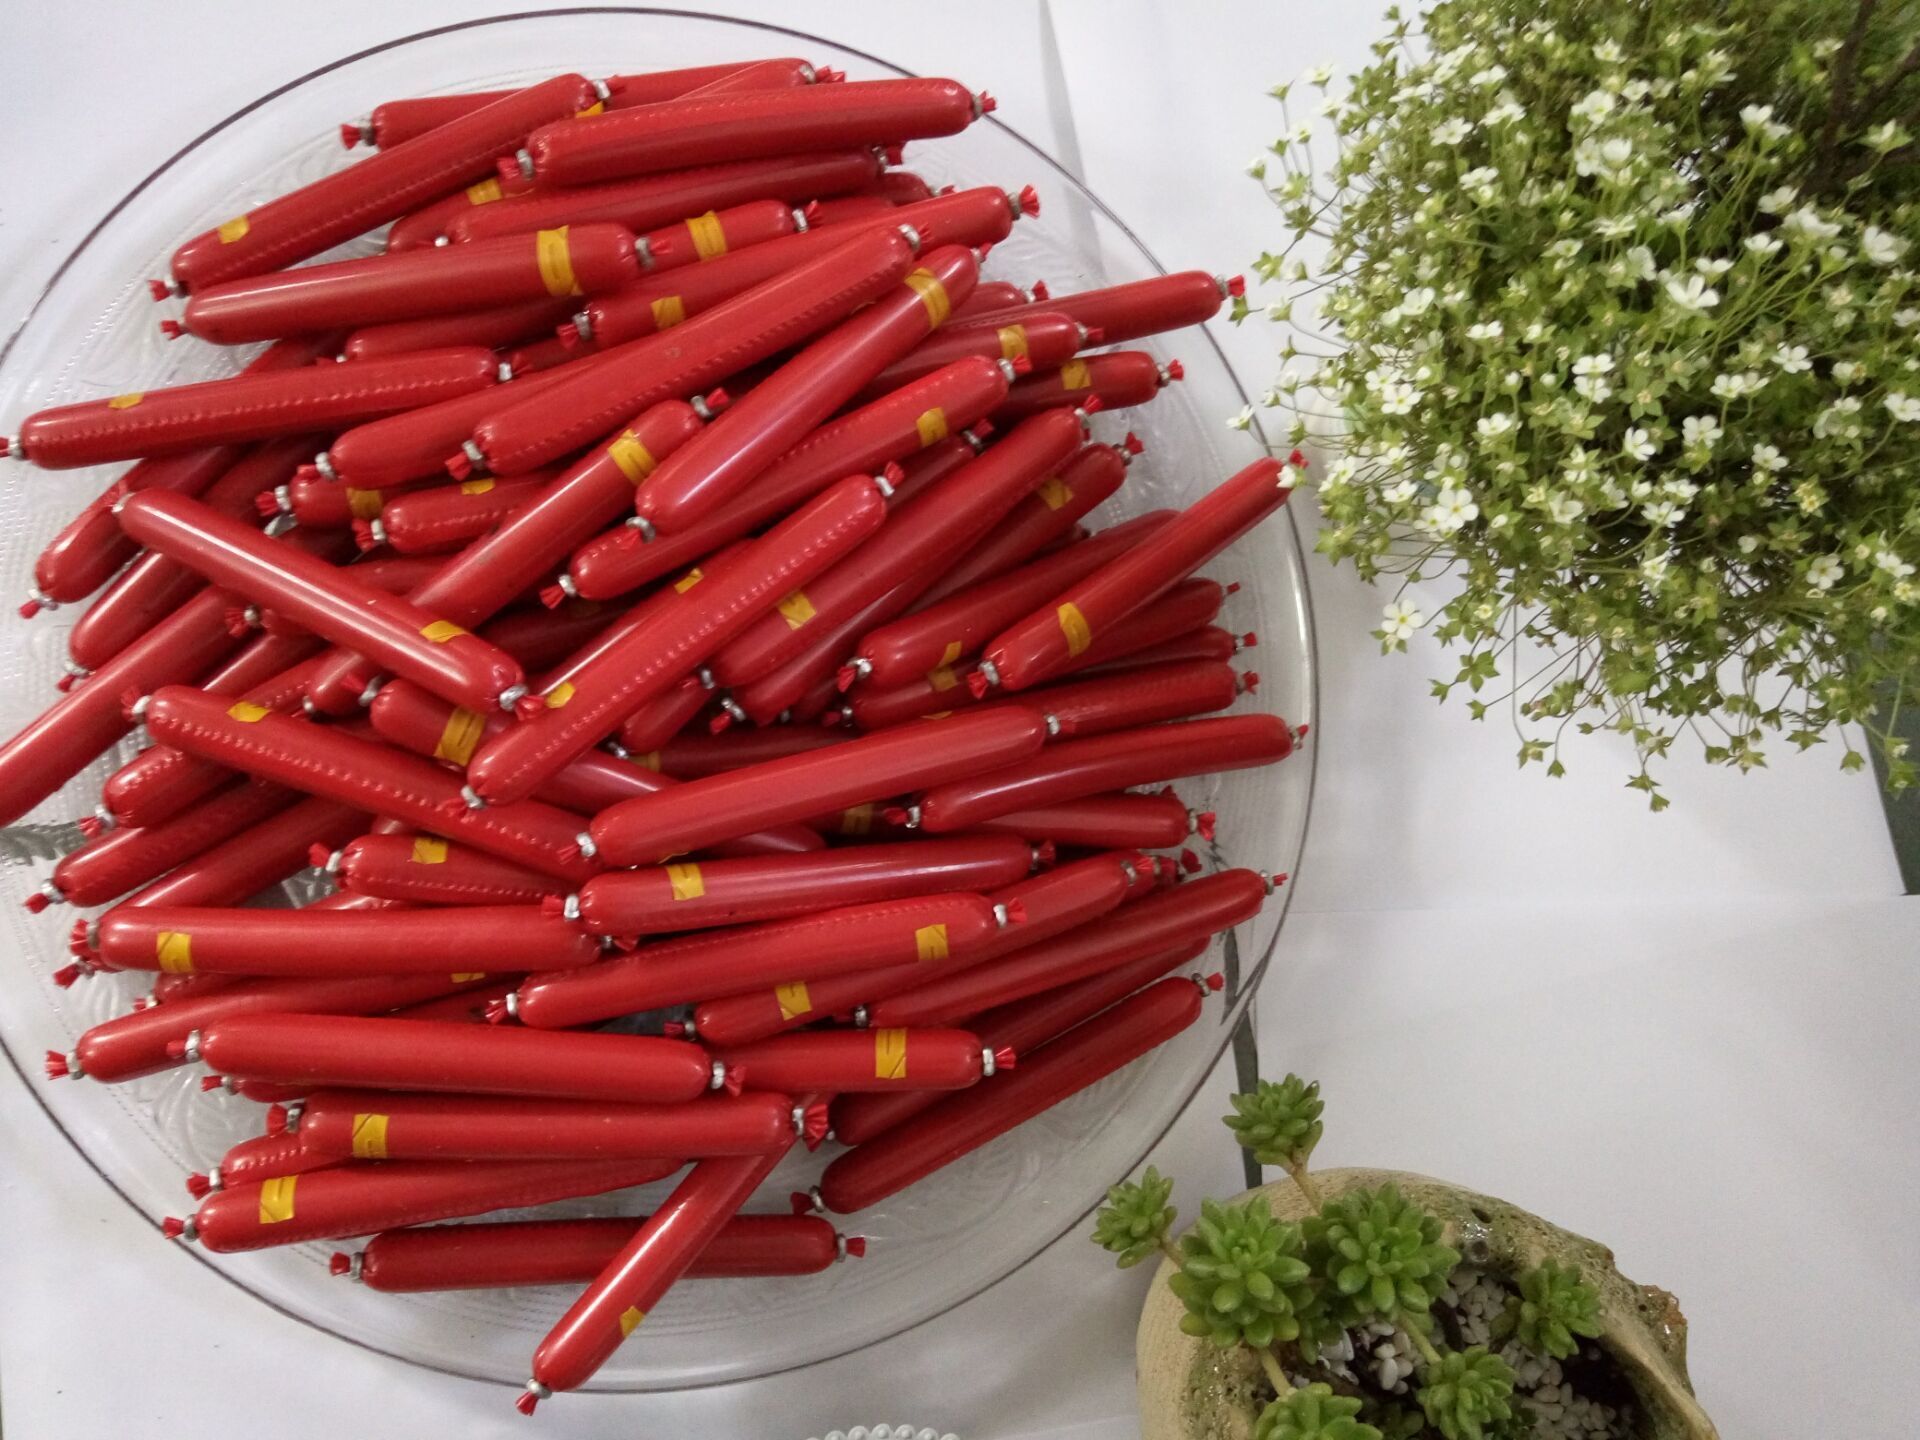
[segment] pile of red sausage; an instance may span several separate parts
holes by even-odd
[[[1194,1022],[1210,981],[1175,973],[1260,908],[1276,880],[1247,869],[1188,875],[1165,855],[1212,818],[1190,814],[1166,782],[1286,759],[1298,733],[1273,714],[1218,715],[1255,683],[1229,663],[1245,642],[1217,624],[1226,589],[1195,571],[1287,500],[1288,470],[1260,460],[1186,508],[1089,531],[1082,521],[1123,484],[1136,445],[1090,442],[1091,412],[1146,403],[1180,370],[1120,344],[1208,318],[1236,285],[1197,271],[1064,297],[979,278],[980,258],[1039,206],[1031,190],[935,192],[900,164],[902,144],[959,132],[993,103],[941,78],[860,82],[787,59],[387,103],[344,135],[375,153],[180,245],[156,298],[185,297],[170,333],[220,345],[271,342],[235,376],[41,411],[20,424],[11,452],[45,469],[130,462],[41,555],[26,611],[81,602],[66,694],[0,750],[0,812],[16,821],[131,733],[147,744],[108,779],[86,835],[29,903],[108,908],[74,924],[65,985],[101,970],[157,971],[151,999],[84,1034],[48,1071],[107,1083],[203,1061],[207,1086],[263,1101],[268,1130],[189,1183],[200,1209],[165,1229],[221,1251],[371,1234],[336,1270],[388,1291],[566,1283],[586,1288],[537,1351],[523,1404],[585,1382],[682,1276],[807,1274],[861,1249],[817,1214],[869,1207],[1136,1058]],[[647,1217],[432,1226],[428,1223],[622,1189],[680,1174],[669,1199]],[[737,1214],[790,1147],[843,1145],[795,1215]],[[312,863],[333,873],[338,893],[293,911],[248,905]],[[299,264],[390,224],[383,254]]]

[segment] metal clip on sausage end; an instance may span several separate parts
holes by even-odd
[[[49,1050],[45,1052],[44,1065],[46,1075],[49,1080],[68,1078],[78,1079],[84,1076],[84,1071],[77,1053],[71,1055],[55,1050]]]
[[[19,902],[26,907],[29,914],[37,915],[50,905],[63,905],[67,903],[66,893],[49,879],[23,901]]]
[[[651,521],[643,516],[635,515],[628,518],[625,523],[627,528],[637,533],[643,543],[650,543],[655,537],[657,532]]]
[[[591,341],[593,337],[593,328],[590,313],[583,309],[557,328],[556,334],[566,348],[576,348],[581,343]]]
[[[1042,718],[1049,738],[1057,738],[1062,735],[1064,727],[1058,717],[1051,713],[1045,713]]]
[[[464,480],[476,476],[484,476],[491,473],[485,454],[472,439],[462,441],[459,451],[446,462],[445,468],[457,480]]]
[[[591,859],[597,857],[598,852],[597,847],[589,832],[581,831],[575,838],[575,847],[581,857]]]
[[[824,1101],[816,1101],[806,1105],[796,1105],[792,1108],[791,1117],[795,1135],[802,1140],[809,1151],[816,1150],[823,1141],[833,1137],[828,1118],[828,1108]]]
[[[867,1241],[865,1237],[859,1236],[850,1237],[842,1234],[836,1234],[836,1251],[838,1260],[865,1258],[867,1248]]]
[[[184,1219],[170,1216],[162,1218],[161,1231],[165,1238],[190,1242],[197,1241],[199,1237],[196,1221],[190,1216]]]
[[[523,1392],[514,1404],[522,1414],[532,1416],[539,1401],[551,1397],[552,1389],[535,1379],[529,1379]]]
[[[59,609],[59,603],[37,588],[29,591],[28,597],[17,609],[22,619],[31,619],[42,611],[51,611]]]
[[[344,1276],[357,1283],[364,1283],[363,1274],[363,1252],[332,1252],[329,1263],[329,1274],[336,1276]]]
[[[534,179],[536,167],[530,154],[526,149],[520,148],[512,156],[500,158],[496,169],[502,179],[511,182]]]
[[[1006,1046],[996,1048],[988,1047],[983,1048],[981,1054],[981,1073],[984,1079],[1002,1071],[1007,1071],[1016,1068],[1017,1058],[1013,1048]]]
[[[1162,387],[1170,383],[1184,380],[1184,366],[1178,359],[1169,361],[1157,371],[1159,383]]]
[[[1192,972],[1188,977],[1197,987],[1203,1000],[1207,995],[1224,990],[1225,976],[1219,971],[1204,976],[1197,972]]]
[[[983,698],[989,689],[998,688],[1002,681],[996,666],[990,659],[983,659],[969,675],[967,681],[969,691],[976,699]]]
[[[896,227],[901,235],[906,239],[913,254],[917,256],[921,253],[923,242],[919,231],[911,225],[903,224]]]
[[[1266,888],[1266,893],[1270,895],[1287,882],[1289,875],[1285,872],[1272,873],[1261,871],[1257,872]]]
[[[983,91],[973,96],[973,118],[978,119],[987,114],[993,113],[997,108],[997,101],[989,92]]]
[[[793,208],[790,212],[796,233],[806,233],[811,227],[807,212],[817,205],[818,201],[810,201],[806,208]]]
[[[1223,298],[1238,298],[1244,296],[1246,288],[1245,275],[1223,276],[1217,275],[1213,278]]]
[[[548,609],[557,609],[566,599],[579,598],[577,585],[570,573],[562,572],[551,584],[542,588],[539,593],[539,598],[543,606]]]
[[[634,251],[640,267],[643,271],[652,271],[656,269],[656,260],[653,254],[651,244],[645,235],[634,236]]]

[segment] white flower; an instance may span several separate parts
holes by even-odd
[[[1414,496],[1418,490],[1418,482],[1410,478],[1405,478],[1381,491],[1383,500],[1390,504],[1396,505],[1403,504]]]
[[[1850,287],[1844,284],[1830,286],[1825,292],[1824,297],[1828,306],[1837,310],[1850,309],[1855,303],[1856,298]]]
[[[1510,412],[1497,412],[1476,421],[1476,430],[1481,437],[1487,439],[1497,439],[1515,430],[1515,418]]]
[[[1813,366],[1806,346],[1788,346],[1783,344],[1776,349],[1771,358],[1773,363],[1786,374],[1798,374],[1808,372]]]
[[[1596,127],[1614,112],[1617,104],[1614,96],[1606,90],[1595,89],[1572,107],[1569,117],[1588,128]]]
[[[1526,117],[1526,111],[1512,96],[1503,96],[1499,102],[1483,116],[1482,123],[1490,129],[1513,123]]]
[[[1838,361],[1831,368],[1832,378],[1841,385],[1851,385],[1860,375],[1863,367],[1856,361]]]
[[[1822,218],[1812,206],[1802,206],[1786,215],[1781,224],[1781,229],[1790,239],[1823,242],[1831,239],[1840,233],[1840,225]]]
[[[1440,491],[1435,503],[1426,509],[1422,517],[1428,527],[1440,533],[1453,533],[1479,515],[1479,508],[1465,488],[1449,487]]]
[[[1593,53],[1595,58],[1605,64],[1616,64],[1621,62],[1624,58],[1622,50],[1618,43],[1612,40],[1607,40],[1593,47]]]
[[[1711,450],[1723,433],[1722,427],[1717,418],[1710,416],[1689,416],[1683,422],[1683,444],[1689,449]]]
[[[1298,486],[1300,477],[1299,472],[1292,464],[1282,464],[1276,480],[1276,488],[1285,491],[1290,491]]]
[[[1636,462],[1644,462],[1651,459],[1656,450],[1648,430],[1640,427],[1628,427],[1623,438],[1622,451],[1627,458]]]
[[[1592,478],[1596,463],[1596,457],[1581,444],[1576,444],[1572,449],[1562,471],[1569,484],[1578,485],[1585,483]]]
[[[1486,341],[1500,338],[1503,334],[1503,327],[1500,321],[1495,320],[1476,324],[1469,326],[1465,333],[1467,339],[1475,341]]]
[[[1337,489],[1349,483],[1358,472],[1358,464],[1352,456],[1343,455],[1330,466],[1320,487],[1324,492]]]
[[[1788,462],[1780,450],[1771,444],[1762,443],[1756,445],[1751,454],[1751,462],[1757,469],[1768,472],[1777,473],[1787,468]]]
[[[1605,401],[1613,392],[1612,386],[1602,375],[1579,376],[1572,382],[1576,392],[1593,404],[1599,404]]]
[[[1629,248],[1624,257],[1632,274],[1640,280],[1653,280],[1657,273],[1657,266],[1651,250],[1642,244]]]
[[[1466,139],[1473,127],[1468,121],[1459,117],[1454,117],[1439,123],[1430,133],[1434,143],[1445,146],[1456,146]]]
[[[1720,293],[1697,275],[1689,275],[1683,281],[1678,275],[1668,275],[1667,280],[1667,298],[1684,310],[1692,311],[1696,315],[1705,310],[1710,310],[1720,303]]]
[[[1912,397],[1896,391],[1888,393],[1882,403],[1895,420],[1909,422],[1920,420],[1920,397]]]
[[[1656,528],[1665,528],[1677,525],[1683,517],[1684,513],[1680,507],[1669,501],[1662,500],[1643,506],[1640,513],[1647,524]]]
[[[1639,567],[1643,577],[1648,583],[1657,586],[1665,580],[1670,562],[1666,557],[1650,557],[1644,558]]]
[[[1757,392],[1768,383],[1768,377],[1757,372],[1745,371],[1718,374],[1711,386],[1711,393],[1717,398],[1724,400],[1737,399]]]
[[[1602,375],[1609,373],[1616,367],[1613,355],[1603,352],[1584,355],[1575,360],[1572,369],[1575,376],[1585,376]]]
[[[1265,307],[1266,317],[1271,321],[1282,323],[1290,320],[1293,302],[1290,300],[1271,304]]]
[[[1806,577],[1810,587],[1817,593],[1829,592],[1846,572],[1838,558],[1830,555],[1817,557],[1809,566]]]
[[[1246,406],[1226,421],[1227,427],[1231,429],[1243,431],[1249,429],[1253,419],[1254,412],[1252,406]]]
[[[1744,556],[1750,556],[1758,550],[1762,542],[1755,534],[1742,535],[1737,543],[1740,553]]]
[[[1718,279],[1733,268],[1733,261],[1724,258],[1700,257],[1695,260],[1694,267],[1697,272],[1708,280]]]
[[[1382,413],[1390,415],[1402,415],[1410,413],[1417,405],[1421,398],[1420,392],[1409,381],[1390,381],[1379,389],[1379,402]]]
[[[1906,308],[1893,313],[1892,319],[1895,325],[1901,328],[1913,328],[1920,323],[1920,309]]]
[[[1257,179],[1264,179],[1266,175],[1266,160],[1264,156],[1256,156],[1245,168],[1248,175]]]
[[[1421,286],[1407,291],[1400,301],[1399,310],[1404,316],[1416,316],[1423,313],[1432,306],[1436,292],[1430,287]]]
[[[1888,121],[1869,130],[1862,141],[1867,147],[1883,155],[1911,142],[1912,136],[1895,121]]]
[[[1757,203],[1762,211],[1774,214],[1782,214],[1791,206],[1798,197],[1797,189],[1790,185],[1782,185],[1760,197]]]
[[[1501,84],[1507,77],[1508,73],[1505,67],[1495,63],[1475,73],[1469,79],[1469,84],[1478,87],[1484,87]]]
[[[1762,256],[1770,256],[1779,252],[1783,248],[1782,243],[1772,232],[1762,232],[1747,237],[1743,244],[1749,252]]]
[[[1617,239],[1624,238],[1635,230],[1636,224],[1631,218],[1624,216],[1607,216],[1595,221],[1592,228],[1595,233],[1605,239]]]
[[[1336,68],[1330,63],[1324,63],[1309,69],[1302,74],[1298,83],[1306,83],[1317,86],[1324,86],[1332,80]]]
[[[1749,105],[1742,108],[1739,113],[1743,126],[1750,130],[1759,129],[1772,121],[1774,112],[1772,105]]]
[[[1383,630],[1388,639],[1403,640],[1410,638],[1426,621],[1425,615],[1417,609],[1397,600],[1383,607]]]
[[[1684,478],[1673,478],[1663,482],[1660,487],[1661,493],[1670,499],[1685,505],[1698,495],[1700,486]]]
[[[1903,580],[1916,573],[1915,566],[1902,559],[1897,553],[1887,549],[1881,549],[1874,554],[1875,567],[1898,580]]]
[[[1908,248],[1909,242],[1869,224],[1861,234],[1861,250],[1868,260],[1876,265],[1887,266],[1897,263]]]
[[[1337,98],[1328,94],[1315,109],[1316,114],[1325,118],[1332,118],[1338,116],[1343,109],[1342,102]]]
[[[1584,512],[1584,507],[1580,501],[1571,497],[1561,496],[1551,500],[1548,505],[1548,513],[1556,523],[1567,524],[1578,518]]]

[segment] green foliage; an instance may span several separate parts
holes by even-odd
[[[1181,1269],[1169,1279],[1170,1288],[1188,1309],[1180,1324],[1183,1331],[1225,1348],[1242,1342],[1260,1348],[1301,1336],[1303,1321],[1315,1318],[1318,1302],[1308,1265],[1301,1257],[1302,1239],[1299,1227],[1278,1220],[1258,1198],[1234,1206],[1205,1200],[1199,1222],[1180,1240]]]
[[[1803,749],[1857,723],[1884,749],[1896,790],[1915,778],[1891,716],[1920,673],[1920,249],[1920,7],[1845,0],[1637,0],[1442,0],[1383,39],[1343,94],[1322,70],[1276,91],[1288,129],[1254,170],[1294,239],[1254,271],[1281,286],[1313,373],[1285,372],[1265,399],[1294,413],[1288,441],[1325,428],[1319,551],[1368,577],[1401,579],[1375,638],[1393,651],[1424,626],[1463,656],[1458,677],[1475,718],[1497,711],[1521,732],[1520,760],[1558,774],[1564,734],[1616,731],[1635,746],[1633,786],[1663,808],[1654,770],[1685,731],[1710,763],[1759,769],[1776,738]],[[1297,124],[1288,95],[1323,117]],[[1318,162],[1331,128],[1338,158]]]
[[[1417,1398],[1429,1421],[1448,1440],[1486,1440],[1491,1426],[1496,1434],[1501,1423],[1512,1417],[1511,1397],[1515,1380],[1511,1367],[1480,1345],[1461,1352],[1450,1352],[1422,1371]]]
[[[1290,1170],[1304,1167],[1321,1137],[1323,1103],[1319,1096],[1319,1082],[1305,1082],[1291,1072],[1280,1082],[1260,1081],[1252,1092],[1231,1095],[1230,1102],[1235,1113],[1221,1118],[1242,1146],[1252,1151],[1260,1164],[1286,1167]]]
[[[1269,1404],[1257,1420],[1253,1440],[1383,1440],[1380,1430],[1355,1418],[1362,1407],[1360,1400],[1334,1396],[1329,1385],[1317,1383],[1290,1392]]]
[[[1319,1214],[1303,1222],[1306,1258],[1314,1273],[1327,1282],[1333,1319],[1344,1327],[1377,1318],[1425,1331],[1428,1312],[1460,1254],[1440,1241],[1442,1226],[1437,1217],[1402,1196],[1391,1183],[1376,1191],[1357,1189],[1326,1203]]]
[[[1168,1202],[1174,1183],[1149,1165],[1138,1183],[1123,1182],[1108,1189],[1107,1203],[1097,1210],[1093,1241],[1116,1255],[1119,1268],[1129,1268],[1157,1251],[1170,1230],[1177,1212]]]
[[[1596,1337],[1601,1333],[1597,1292],[1581,1280],[1579,1270],[1549,1260],[1517,1277],[1520,1295],[1511,1301],[1497,1327],[1499,1336],[1511,1335],[1535,1354],[1563,1358],[1573,1355],[1579,1347],[1575,1336]]]

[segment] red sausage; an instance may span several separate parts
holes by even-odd
[[[349,1090],[318,1090],[307,1099],[297,1131],[304,1149],[329,1159],[391,1160],[635,1160],[765,1154],[790,1147],[795,1134],[795,1104],[783,1094],[763,1093],[711,1097],[681,1104],[620,1104]]]
[[[1103,335],[1106,344],[1126,343],[1149,335],[1205,322],[1217,313],[1224,299],[1245,289],[1240,279],[1226,280],[1201,271],[1188,271],[1076,294],[1045,297],[1044,308],[1063,313]],[[1026,318],[1027,307],[1013,306],[1003,310],[983,312],[967,318],[969,324],[992,326]]]
[[[69,468],[240,441],[266,439],[348,426],[493,386],[500,367],[491,352],[476,347],[441,350],[348,364],[322,364],[274,373],[253,373],[41,410],[24,420],[12,449],[42,468]]]
[[[803,350],[745,396],[703,434],[662,466],[635,494],[635,513],[649,526],[667,533],[684,531],[738,495],[776,459],[839,409],[880,367],[944,322],[952,296],[967,294],[978,273],[972,251],[957,246],[937,249],[906,275],[904,284],[889,292]]]
[[[104,916],[100,928],[100,953],[108,963],[123,968],[265,976],[448,973],[478,965],[487,970],[555,970],[594,963],[602,954],[601,942],[560,917],[544,915],[536,905],[459,907],[395,912],[290,911],[154,906]]]
[[[989,682],[1019,691],[1056,674],[1116,623],[1151,603],[1286,502],[1291,491],[1280,484],[1282,468],[1278,461],[1262,458],[1225,481],[1143,542],[1065,589],[1050,602],[1002,632],[988,646],[980,672]]]
[[[905,608],[919,587],[919,579],[910,579],[875,597],[858,610],[821,624],[818,619],[808,622],[806,645],[776,667],[733,689],[722,706],[734,720],[743,716],[757,726],[771,726],[785,722],[801,724],[816,719],[839,699],[838,677],[847,673],[841,664],[859,636]]]
[[[1091,675],[1136,668],[1144,665],[1201,660],[1226,660],[1258,642],[1254,632],[1230,633],[1215,624],[1181,630],[1170,638],[1123,652],[1103,643],[1089,648],[1088,656],[1099,650],[1116,657],[1099,664],[1077,666],[1067,673]],[[1137,638],[1152,628],[1144,624],[1146,616],[1136,616],[1109,631],[1108,643],[1125,631],[1132,630]],[[1175,588],[1160,604],[1168,605],[1194,582],[1188,581]],[[1248,674],[1246,688],[1252,689],[1257,676]]]
[[[200,338],[228,346],[287,335],[352,328],[537,300],[600,293],[637,280],[642,269],[634,235],[621,225],[594,224],[557,228],[472,243],[352,259],[237,279],[197,290],[185,307],[180,328]]]
[[[657,753],[641,757],[643,763],[681,780],[691,780],[842,743],[852,737],[821,728],[793,726],[750,729],[733,729],[721,734],[692,734],[676,736],[661,746]]]
[[[1109,409],[1144,404],[1154,398],[1165,384],[1184,378],[1184,370],[1176,360],[1163,366],[1147,353],[1138,351],[1115,351],[1069,360],[1055,370],[1037,372],[1015,384],[995,415],[996,423],[1010,423],[1042,411],[1067,405],[1083,405],[1091,395]]]
[[[188,564],[218,584],[228,585],[256,602],[271,605],[292,623],[336,642],[354,645],[384,666],[449,699],[474,709],[509,708],[526,696],[523,671],[507,654],[452,622],[399,597],[388,595],[356,579],[352,573],[268,540],[249,527],[180,497],[145,494],[129,497],[121,511],[122,525],[137,539]]]
[[[1170,792],[1159,794],[1112,793],[1088,796],[1014,812],[979,823],[978,831],[1011,835],[1034,841],[1050,841],[1060,846],[1085,846],[1106,849],[1162,849],[1180,845],[1194,830],[1196,819],[1181,800]]]
[[[226,280],[268,272],[311,257],[406,213],[420,204],[488,175],[497,156],[519,144],[535,129],[597,103],[595,84],[578,75],[562,75],[507,95],[416,138],[269,201],[183,244],[172,256],[171,268],[176,284],[191,292]]]
[[[425,905],[534,905],[554,888],[551,878],[537,871],[430,835],[362,835],[348,842],[327,864],[345,891]]]
[[[486,624],[480,633],[515,656],[532,675],[562,662],[598,635],[604,634],[621,622],[627,612],[624,607],[591,600],[570,599],[554,610],[537,605],[508,610]]]
[[[389,815],[567,880],[582,881],[600,867],[577,850],[578,821],[568,813],[536,802],[476,809],[469,807],[458,779],[432,762],[322,726],[237,705],[175,686],[153,695],[145,716],[150,733],[161,743],[373,813]]]
[[[476,344],[493,350],[547,334],[574,309],[569,297],[543,297],[483,309],[477,308],[365,326],[348,335],[341,350],[347,361],[359,361],[389,355]]]
[[[350,1274],[373,1290],[394,1293],[562,1284],[585,1285],[605,1270],[646,1217],[624,1218],[466,1224],[395,1230],[377,1234],[358,1255],[335,1254],[334,1272]],[[864,1254],[864,1241],[841,1239],[828,1223],[816,1216],[735,1216],[718,1231],[684,1273],[690,1279],[813,1274],[830,1267],[844,1254]]]
[[[1182,977],[1160,981],[1022,1058],[1020,1068],[977,1090],[951,1096],[889,1132],[840,1156],[827,1167],[816,1193],[825,1209],[847,1214],[878,1203],[1110,1074],[1187,1028],[1200,1016],[1203,988]]]
[[[957,326],[941,331],[880,372],[861,393],[865,399],[888,391],[961,358],[978,357],[1007,361],[1039,372],[1059,366],[1089,342],[1087,329],[1066,316],[1042,311],[1023,322],[995,328]],[[953,315],[962,315],[965,301],[955,305]]]
[[[512,402],[481,420],[461,453],[470,465],[501,474],[517,474],[569,452],[606,433],[626,417],[668,396],[696,391],[821,330],[890,287],[906,273],[915,247],[897,230],[879,229],[857,235],[806,263],[691,320],[673,336],[660,335],[578,373],[566,368],[551,373],[564,378],[531,401]]]
[[[426,483],[445,484],[444,475],[395,482],[383,488],[363,489],[322,478],[311,464],[301,464],[284,483],[259,493],[255,499],[255,510],[270,523],[283,515],[305,528],[349,530],[354,519],[375,519],[388,500]],[[303,459],[314,453],[310,444]]]
[[[1011,1050],[996,1053],[983,1048],[978,1037],[965,1030],[880,1028],[872,1030],[813,1031],[780,1036],[715,1052],[717,1057],[747,1085],[793,1092],[817,1089],[839,1094],[894,1089],[962,1089],[1015,1064]]]
[[[207,1174],[188,1177],[187,1188],[196,1199],[226,1188],[258,1184],[268,1178],[306,1173],[334,1164],[332,1157],[310,1153],[302,1144],[302,1137],[291,1132],[277,1135],[258,1135],[236,1143]]]
[[[807,201],[802,214],[808,228],[813,229],[860,220],[872,220],[880,217],[900,203],[886,195],[863,192],[855,194]],[[919,199],[929,198],[932,192],[923,185],[923,193],[913,197]]]
[[[710,673],[703,667],[643,704],[622,721],[618,734],[618,746],[631,757],[633,753],[647,754],[676,735],[699,715],[713,695],[715,687]]]
[[[785,1150],[768,1156],[724,1157],[699,1161],[564,1315],[535,1351],[528,1387],[516,1405],[530,1415],[538,1401],[558,1389],[570,1389],[586,1382],[641,1321],[646,1313],[694,1263],[778,1163]]]
[[[468,773],[473,788],[484,798],[498,801],[524,795],[615,727],[622,716],[681,677],[740,632],[781,595],[809,581],[880,525],[885,504],[867,479],[849,477],[753,543],[725,573],[685,586],[657,615],[576,677],[567,691],[549,690],[541,713],[489,741],[472,760]],[[746,826],[709,837],[728,840],[758,826]]]
[[[386,235],[384,249],[389,253],[403,253],[445,243],[444,234],[447,227],[476,208],[524,195],[533,189],[532,183],[524,179],[507,180],[497,174],[413,209],[393,222]]]
[[[294,797],[279,786],[241,782],[182,815],[148,829],[117,829],[92,840],[59,860],[47,885],[39,893],[45,898],[85,906],[102,905],[155,879],[169,869],[195,858],[213,845],[287,807]]]
[[[250,1013],[223,1017],[210,1022],[187,1049],[223,1074],[288,1083],[589,1100],[668,1102],[692,1100],[720,1086],[721,1069],[697,1044],[655,1037],[604,1033],[543,1032],[525,1028],[452,1026],[440,1022],[343,1015]]]
[[[639,240],[643,264],[648,271],[658,273],[716,259],[728,253],[797,233],[805,226],[797,210],[780,200],[762,198],[688,217],[673,224],[652,230]]]
[[[1292,753],[1296,737],[1285,721],[1273,715],[1242,715],[1125,730],[1057,744],[1040,755],[970,779],[931,787],[918,805],[920,824],[932,834],[962,829],[998,815],[1081,796],[1138,785],[1157,784],[1187,776],[1275,763]]]
[[[167,1220],[162,1233],[199,1242],[212,1251],[224,1253],[373,1233],[396,1227],[506,1209],[516,1209],[651,1183],[679,1168],[673,1161],[542,1161],[481,1163],[393,1162],[377,1166],[332,1166],[302,1175],[275,1177],[256,1184],[227,1188],[209,1196],[189,1220]]]
[[[597,853],[611,866],[647,863],[741,833],[751,826],[806,818],[862,801],[940,783],[943,778],[991,771],[1037,751],[1044,741],[1045,727],[1037,715],[1012,711],[904,726],[824,750],[774,761],[683,784],[671,791],[624,802],[595,816],[589,832]]]
[[[959,322],[1004,309],[1026,307],[1047,297],[1045,285],[1038,285],[1030,291],[1006,281],[983,281],[966,303],[956,307],[953,319],[957,329]]]
[[[402,495],[382,506],[377,515],[357,522],[352,528],[363,550],[384,545],[402,554],[443,553],[461,548],[469,541],[485,535],[523,503],[540,494],[555,477],[551,472],[537,472],[517,480],[505,481],[483,478]]]
[[[1199,661],[1131,668],[1123,672],[1044,687],[1020,695],[1018,702],[1048,718],[1050,735],[1060,738],[1084,737],[1227,709],[1241,692],[1240,676],[1223,662]]]
[[[545,186],[568,186],[701,164],[898,142],[956,134],[991,106],[987,97],[976,97],[951,79],[902,79],[792,88],[682,99],[604,117],[587,126],[546,125],[531,135],[520,155],[499,165],[502,175],[522,174]]]

